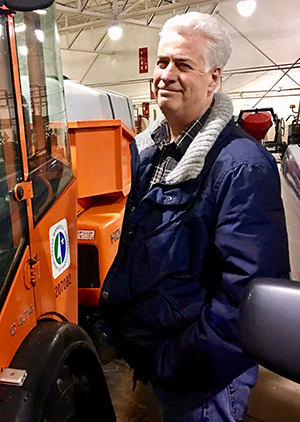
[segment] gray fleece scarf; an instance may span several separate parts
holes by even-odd
[[[166,183],[170,184],[174,184],[197,178],[201,172],[204,165],[205,158],[207,154],[228,122],[231,120],[233,112],[233,106],[229,97],[223,93],[217,91],[214,95],[214,102],[212,110],[207,120],[202,128],[191,143],[184,155],[176,167],[166,176]],[[151,136],[151,134],[161,123],[164,119],[163,115],[154,122],[143,132],[136,136],[135,140],[139,153],[155,144]]]

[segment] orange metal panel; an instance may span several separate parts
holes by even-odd
[[[16,275],[0,314],[0,337],[2,346],[0,349],[0,369],[9,366],[12,358],[27,335],[33,329],[36,324],[36,314],[33,290],[32,288],[28,289],[25,285],[24,275],[24,271],[26,264],[30,257],[29,251],[29,247],[27,247],[17,271]]]
[[[63,319],[73,322],[77,322],[77,295],[78,291],[77,286],[77,240],[76,195],[76,183],[74,180],[66,189],[55,203],[39,222],[35,229],[35,240],[36,238],[35,251],[39,261],[41,278],[37,282],[35,288],[36,310],[37,318],[41,318],[46,314],[53,313]],[[51,248],[50,228],[65,218],[67,222],[69,242],[70,258],[70,266],[61,274],[55,279],[53,275],[52,265]]]
[[[78,302],[79,306],[83,305],[83,304],[91,306],[98,306],[101,289],[99,288],[80,288],[78,291]]]
[[[117,252],[126,202],[127,198],[122,197],[110,198],[101,198],[98,203],[84,212],[78,217],[78,230],[95,230],[95,236],[94,240],[78,240],[78,244],[86,244],[95,245],[98,251],[100,282],[100,290],[92,289],[90,294],[87,293],[87,289],[79,289],[79,305],[87,301],[90,305],[94,305],[98,304],[99,293],[107,273]]]
[[[78,179],[78,197],[81,198],[106,194],[110,194],[118,192],[123,195],[127,195],[130,187],[130,159],[129,142],[134,138],[134,132],[121,122],[121,120],[88,121],[68,122],[71,147],[72,161],[74,174]]]

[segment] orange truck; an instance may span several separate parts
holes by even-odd
[[[102,363],[108,363],[115,355],[116,351],[100,341],[99,332],[99,308],[98,304],[100,291],[106,274],[117,251],[126,201],[130,186],[130,164],[129,143],[134,137],[133,127],[134,123],[133,108],[130,98],[112,92],[89,88],[69,80],[64,80],[70,144],[73,169],[78,184],[77,199],[78,275],[78,299],[79,323],[93,340],[99,354]]]
[[[85,328],[93,330],[97,321],[97,305],[101,284],[116,251],[127,192],[130,184],[128,143],[135,134],[120,119],[67,122],[64,92],[64,83],[61,70],[59,44],[53,0],[2,0],[0,6],[0,255],[0,422],[42,422],[90,421],[94,420],[115,421],[115,415],[103,373],[98,351]],[[78,323],[78,319],[83,322],[84,328]]]

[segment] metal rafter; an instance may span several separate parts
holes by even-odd
[[[184,10],[193,5],[203,6],[210,5],[214,6],[216,2],[213,0],[181,0],[177,1],[161,0],[135,0],[112,0],[114,1],[101,0],[100,3],[92,0],[87,0],[75,2],[73,1],[61,1],[56,1],[56,7],[60,17],[62,13],[70,17],[72,16],[79,21],[75,24],[85,23],[85,19],[88,17],[96,21],[102,20],[110,22],[117,18],[119,22],[128,19],[143,19],[150,24],[153,19],[153,15],[175,11],[179,9]],[[61,17],[59,20],[59,31],[68,30],[68,27],[65,28],[64,21]],[[228,1],[226,0],[219,0],[219,2]]]

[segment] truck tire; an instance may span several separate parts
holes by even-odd
[[[11,422],[92,422],[100,420],[107,422],[115,422],[116,420],[100,361],[92,341],[82,328],[75,324],[52,321],[41,321],[29,334],[20,347],[12,361],[10,367],[27,370],[27,376],[22,386],[0,385],[0,421]]]
[[[88,377],[80,367],[75,369],[65,363],[62,367],[60,372],[52,385],[47,399],[45,403],[42,416],[40,421],[47,422],[67,422],[92,421],[93,415],[90,414],[90,410],[92,406],[91,399],[92,395],[90,381]]]

